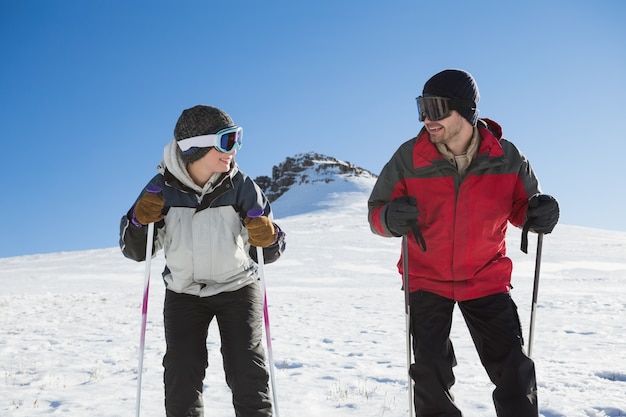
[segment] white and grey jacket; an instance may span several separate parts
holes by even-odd
[[[205,297],[241,288],[257,280],[256,248],[249,245],[247,230],[242,223],[249,209],[262,208],[265,216],[273,219],[271,207],[265,195],[255,182],[239,169],[234,161],[229,172],[215,175],[204,187],[197,186],[189,176],[183,162],[176,151],[176,144],[173,140],[166,146],[163,160],[159,166],[159,173],[149,182],[140,195],[144,194],[149,185],[159,187],[165,200],[164,219],[155,224],[153,254],[160,250],[164,250],[166,261],[163,277],[167,288],[175,292]],[[147,226],[136,225],[131,222],[134,205],[122,218],[120,226],[120,247],[125,257],[138,261],[145,260],[145,249],[147,238]],[[265,263],[272,263],[280,257],[285,248],[285,233],[275,224],[278,234],[276,242],[263,250]]]

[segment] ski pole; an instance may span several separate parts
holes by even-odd
[[[136,399],[136,416],[139,417],[140,413],[142,376],[145,340],[147,317],[148,300],[152,252],[154,229],[154,223],[149,223],[148,225],[146,246],[145,267],[144,280],[141,324],[139,348],[138,367],[137,392]],[[161,189],[157,186],[149,186],[145,189],[148,193],[157,194],[161,192]]]
[[[534,329],[536,309],[537,304],[540,270],[542,250],[543,237],[544,233],[538,233],[538,237],[536,253],[536,257],[533,290],[529,331],[528,356],[531,357],[533,340],[534,336]]]
[[[267,298],[264,269],[264,262],[263,247],[257,247],[257,260],[260,283],[263,299],[264,324],[265,328],[266,340],[268,355],[268,361],[271,387],[271,391],[273,403],[273,414],[275,417],[279,417],[274,367],[273,351],[272,346],[270,330],[270,323]],[[262,216],[264,213],[262,208],[252,208],[247,213],[248,218],[256,218]]]
[[[411,344],[410,321],[409,278],[409,271],[408,240],[407,235],[403,235],[402,238],[403,280],[404,299],[405,307],[405,317],[406,349],[407,370],[408,376],[408,386],[409,416],[413,417],[414,410],[413,401],[413,384],[410,372],[412,353],[411,355],[412,348]]]

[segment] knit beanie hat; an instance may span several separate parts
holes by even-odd
[[[220,130],[234,125],[234,122],[228,114],[218,108],[204,105],[198,105],[183,111],[178,120],[174,129],[174,137],[176,141],[193,137],[215,133]],[[204,147],[202,148],[193,148],[181,155],[184,162],[187,164],[194,162],[201,158],[209,152],[212,147]]]
[[[473,102],[473,106],[458,110],[459,114],[469,121],[475,127],[478,119],[478,112],[477,105],[480,99],[479,91],[476,83],[471,74],[463,70],[453,69],[449,69],[440,72],[431,77],[425,84],[423,90],[423,96],[435,96],[453,99],[470,100]]]

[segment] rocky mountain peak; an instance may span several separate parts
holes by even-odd
[[[265,193],[271,203],[290,189],[294,184],[306,184],[320,182],[329,183],[334,181],[351,177],[364,177],[375,178],[376,176],[367,170],[356,166],[352,163],[336,159],[336,158],[312,152],[296,154],[294,157],[288,157],[280,164],[272,167],[272,176],[258,176],[255,181]]]

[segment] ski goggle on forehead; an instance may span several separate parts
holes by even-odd
[[[463,100],[432,96],[420,96],[416,98],[419,116],[419,121],[422,122],[427,118],[432,121],[436,121],[441,120],[449,116],[453,110],[474,109],[476,107],[474,102],[470,100]]]
[[[213,134],[198,136],[184,139],[177,142],[180,149],[183,154],[191,151],[195,148],[215,147],[219,152],[228,153],[239,150],[242,145],[243,128],[237,126],[233,126],[221,130]]]

